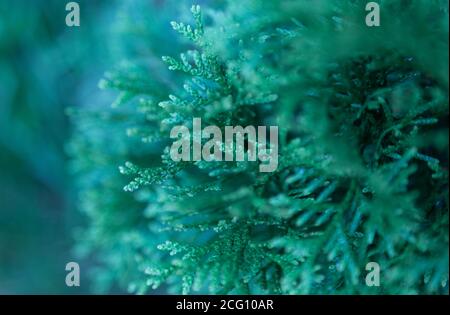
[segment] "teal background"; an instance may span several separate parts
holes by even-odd
[[[69,27],[65,24],[67,0],[17,0],[12,1],[0,1],[0,294],[75,294],[96,292],[89,280],[89,270],[95,270],[93,259],[88,257],[80,261],[75,248],[77,234],[85,219],[77,210],[73,176],[71,176],[67,147],[72,131],[66,109],[75,107],[104,106],[112,103],[115,96],[113,92],[100,90],[97,85],[104,73],[123,60],[124,56],[139,58],[147,48],[134,38],[147,37],[145,44],[159,57],[172,49],[168,38],[175,35],[170,29],[170,21],[176,18],[179,12],[189,12],[192,1],[174,0],[79,0],[81,27]],[[71,261],[79,262],[81,269],[81,287],[70,287],[65,286],[65,264]],[[142,9],[152,21],[151,28],[147,28],[142,20]],[[116,288],[111,288],[110,293],[124,293]],[[203,4],[210,1],[202,0],[195,3]],[[220,5],[221,0],[213,1]]]
[[[65,25],[65,6],[68,1],[0,1],[0,294],[71,293],[86,293],[90,285],[84,272],[90,261],[81,262],[81,284],[79,288],[65,286],[65,264],[70,261],[77,261],[73,251],[73,229],[83,223],[74,208],[70,176],[67,170],[67,160],[64,146],[70,134],[70,127],[64,108],[92,101],[101,101],[102,97],[96,83],[102,75],[107,61],[104,37],[108,18],[113,7],[113,1],[78,1],[81,8],[81,27],[71,29]]]

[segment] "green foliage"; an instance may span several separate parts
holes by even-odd
[[[104,271],[94,275],[102,284],[117,281],[131,292],[142,293],[161,287],[169,292],[193,293],[360,294],[448,293],[448,5],[447,1],[379,1],[382,11],[382,25],[378,28],[365,27],[364,1],[257,1],[232,1],[202,14],[198,5],[191,8],[194,25],[172,22],[172,28],[185,39],[172,42],[172,51],[188,49],[178,57],[162,56],[169,72],[154,63],[153,54],[126,64],[106,77],[101,86],[120,90],[113,107],[92,112],[84,110],[74,115],[76,131],[71,147],[74,169],[79,173],[81,209],[88,214],[89,224],[79,248],[96,253]],[[193,117],[201,117],[205,125],[278,125],[280,129],[280,163],[275,173],[259,173],[256,162],[173,162],[168,155],[170,129],[178,124],[191,125]],[[372,260],[381,266],[381,287],[365,286],[365,265]]]

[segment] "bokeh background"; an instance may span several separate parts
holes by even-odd
[[[160,56],[170,50],[170,22],[192,5],[192,1],[154,0],[77,0],[81,13],[81,27],[68,27],[65,23],[67,0],[16,0],[12,1],[0,1],[0,294],[75,294],[96,292],[89,281],[89,270],[96,269],[89,257],[80,262],[75,250],[76,236],[79,227],[83,225],[83,217],[77,210],[73,179],[67,154],[67,145],[72,133],[67,111],[73,107],[111,104],[115,97],[114,93],[98,89],[98,83],[104,73],[123,60],[124,56],[137,57],[145,49],[151,49]],[[79,261],[81,269],[81,287],[69,287],[65,285],[65,264],[71,261]],[[149,39],[144,43],[133,40],[133,36]],[[220,4],[220,1],[195,1],[200,5],[206,2]],[[119,289],[111,288],[109,293],[122,293]],[[146,25],[141,19],[146,16]]]
[[[68,173],[64,146],[70,134],[70,128],[64,108],[77,105],[85,101],[98,99],[92,95],[99,92],[95,82],[101,75],[105,61],[105,46],[102,37],[104,21],[111,10],[107,1],[79,1],[82,11],[82,27],[70,28],[65,25],[65,1],[0,1],[0,8],[0,221],[0,294],[30,293],[65,293],[86,292],[87,284],[77,288],[65,287],[65,264],[74,259],[73,254],[72,228],[82,223],[75,210]],[[82,276],[82,283],[88,280]]]

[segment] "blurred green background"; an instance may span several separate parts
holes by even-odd
[[[74,200],[64,147],[70,134],[70,127],[64,108],[95,102],[109,102],[96,85],[109,63],[105,40],[112,15],[114,1],[77,1],[81,9],[81,27],[67,27],[65,21],[67,1],[58,0],[32,1],[0,1],[0,229],[0,294],[71,293],[86,293],[90,289],[84,268],[89,262],[81,263],[81,286],[69,288],[65,284],[65,266],[68,261],[78,261],[73,253],[73,228],[83,223],[74,206]]]
[[[151,54],[159,59],[161,55],[172,50],[171,39],[175,34],[170,31],[170,21],[188,13],[193,1],[183,0],[79,0],[81,27],[69,27],[65,24],[67,0],[17,0],[12,1],[0,1],[0,274],[0,294],[75,294],[95,292],[89,282],[89,270],[95,270],[95,261],[89,257],[80,262],[74,250],[77,228],[83,225],[83,216],[77,211],[73,180],[70,171],[66,148],[71,135],[71,127],[66,112],[67,108],[85,106],[109,106],[115,98],[114,93],[101,90],[97,86],[104,73],[125,59],[134,59]],[[71,261],[79,262],[81,271],[81,287],[67,287],[65,283],[65,264]],[[219,6],[222,1],[196,0],[196,4],[213,3]],[[123,293],[114,288],[111,293]]]

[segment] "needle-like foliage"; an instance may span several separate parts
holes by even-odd
[[[123,65],[105,76],[100,87],[121,91],[113,107],[94,110],[79,110],[72,114],[76,132],[70,147],[80,186],[80,207],[87,215],[89,222],[79,248],[94,254],[102,264],[92,275],[103,285],[117,282],[131,292],[144,293],[159,288],[178,293],[341,294],[440,294],[448,292],[448,1],[379,1],[382,16],[381,27],[367,27],[365,23],[365,2],[348,0],[306,1],[233,1],[203,11],[196,4],[191,8],[192,20],[170,23],[181,40],[173,40],[171,53],[156,62],[152,52]],[[174,162],[169,158],[170,130],[175,125],[192,126],[192,117],[200,117],[205,125],[227,126],[276,125],[280,128],[279,166],[274,173],[259,173],[258,162]],[[380,287],[366,286],[366,264],[377,262],[381,268]],[[161,69],[164,62],[169,71]]]

